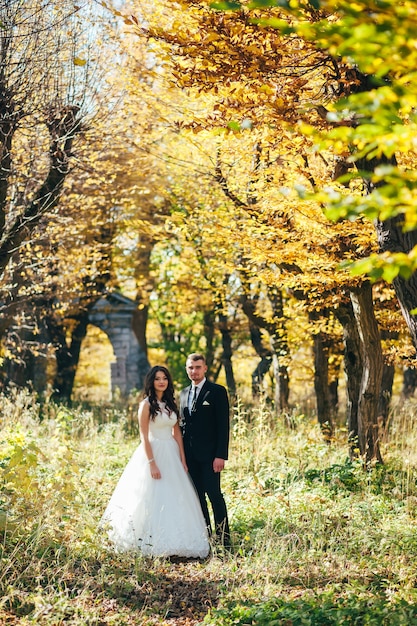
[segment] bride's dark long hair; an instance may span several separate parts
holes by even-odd
[[[162,372],[166,377],[168,381],[168,385],[162,396],[162,400],[165,404],[169,413],[175,412],[178,417],[179,413],[175,398],[175,394],[173,382],[170,372],[165,366],[155,366],[146,374],[144,385],[144,397],[148,398],[150,406],[150,417],[153,421],[156,415],[160,410],[158,403],[158,399],[155,390],[154,383],[157,372]]]

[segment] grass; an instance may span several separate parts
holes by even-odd
[[[41,408],[28,393],[17,393],[10,397],[1,396],[0,472],[2,483],[0,506],[0,624],[97,625],[247,626],[360,624],[417,625],[417,441],[413,429],[413,402],[396,410],[391,419],[390,432],[383,445],[384,464],[365,473],[360,464],[347,460],[346,434],[341,427],[330,446],[323,441],[317,424],[295,411],[290,430],[261,404],[250,409],[237,405],[233,422],[231,457],[223,476],[235,548],[231,555],[215,552],[206,562],[146,559],[139,555],[116,555],[97,530],[99,519],[122,470],[139,441],[131,410],[103,407],[70,409],[53,405]]]

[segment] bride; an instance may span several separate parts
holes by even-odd
[[[182,437],[178,421],[178,410],[175,399],[172,379],[168,369],[162,366],[155,366],[148,373],[145,381],[144,398],[139,405],[138,414],[141,442],[125,468],[106,508],[100,526],[108,527],[108,536],[117,551],[137,550],[148,556],[204,558],[209,554],[208,532],[195,489],[189,477],[185,458]]]

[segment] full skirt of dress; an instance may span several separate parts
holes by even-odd
[[[109,538],[117,551],[137,550],[147,556],[205,558],[209,552],[208,534],[198,497],[193,484],[181,462],[178,445],[171,434],[168,438],[151,438],[153,455],[161,473],[161,479],[152,478],[143,445],[138,446],[122,474],[103,515],[100,526],[107,530]]]

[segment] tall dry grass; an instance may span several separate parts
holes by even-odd
[[[216,549],[206,562],[175,563],[162,559],[145,559],[136,554],[116,555],[97,529],[102,512],[120,474],[138,442],[138,433],[129,410],[102,407],[70,409],[56,405],[40,406],[28,392],[0,398],[2,425],[0,440],[1,503],[0,624],[195,624],[203,622],[217,626],[233,624],[417,624],[413,606],[416,600],[417,518],[417,435],[414,427],[415,401],[395,408],[382,446],[385,464],[365,473],[360,462],[351,463],[347,457],[346,432],[341,427],[330,445],[324,442],[316,422],[296,411],[287,419],[276,417],[264,401],[251,407],[238,401],[234,409],[231,455],[222,479],[228,504],[235,551],[224,554]]]

